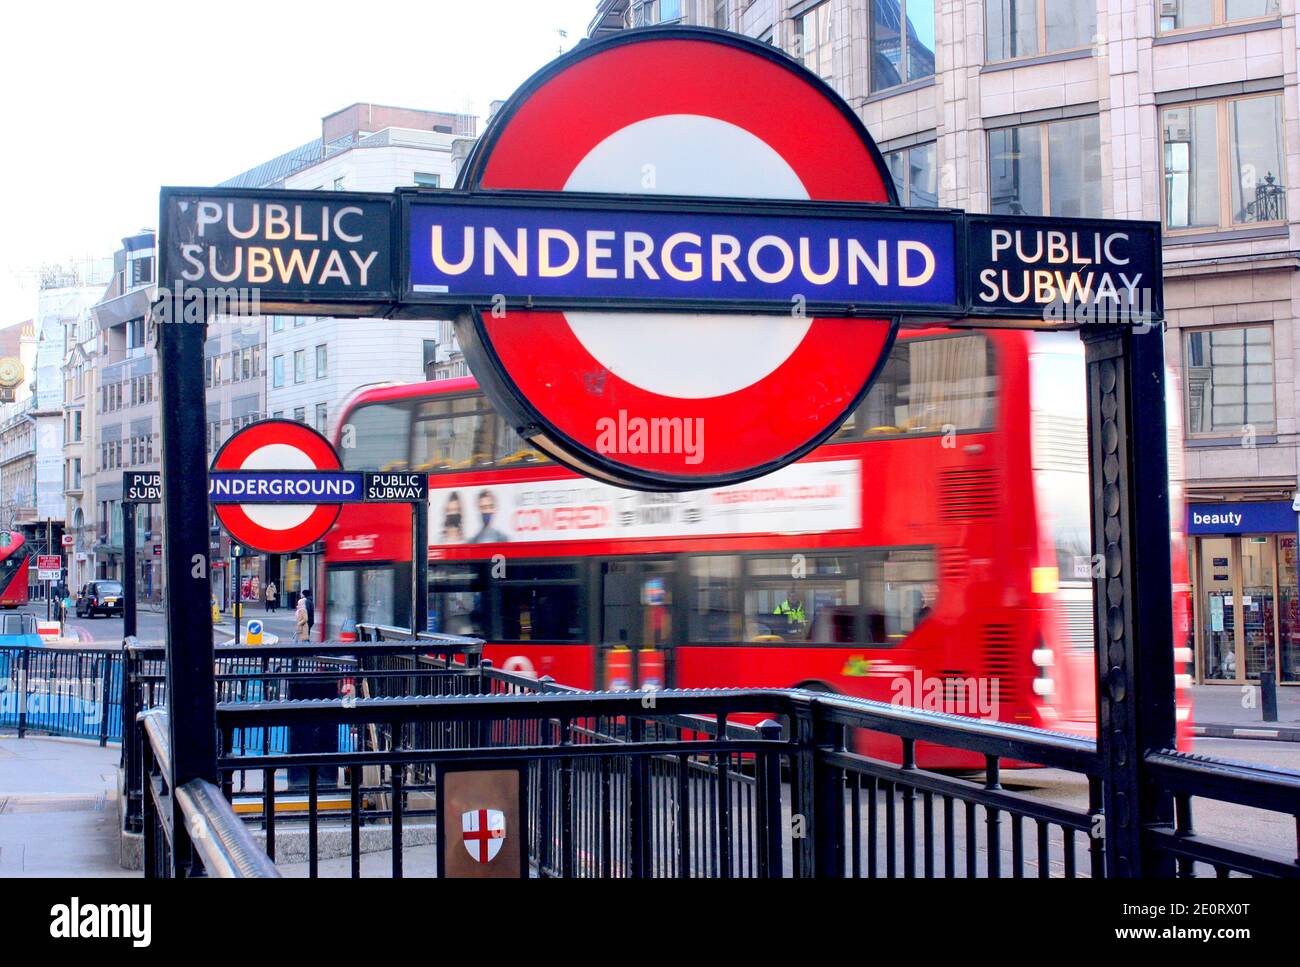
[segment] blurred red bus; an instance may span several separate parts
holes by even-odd
[[[25,605],[29,602],[29,573],[30,555],[21,534],[17,530],[8,532],[0,531],[0,608],[15,608]]]
[[[494,665],[586,688],[798,686],[1090,735],[1095,729],[1091,538],[1082,347],[1076,335],[930,329],[902,334],[873,390],[835,437],[802,461],[759,480],[717,490],[678,494],[638,493],[587,480],[550,462],[504,425],[469,378],[363,390],[341,414],[341,452],[348,470],[422,470],[430,473],[428,630],[482,636]],[[399,505],[346,505],[326,541],[324,634],[335,638],[345,620],[410,626],[410,513]],[[1174,559],[1184,567],[1181,501],[1173,510]],[[1179,677],[1180,734],[1187,736],[1190,712],[1185,677]],[[1177,646],[1186,643],[1186,574],[1173,580],[1182,588]]]

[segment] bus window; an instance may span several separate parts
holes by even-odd
[[[482,397],[461,396],[436,399],[418,405],[411,458],[413,467],[425,471],[452,471],[481,467],[491,462],[493,445],[491,438],[496,424],[489,411],[483,408]]]
[[[904,434],[939,433],[954,427],[957,431],[985,430],[992,426],[996,391],[989,341],[979,333],[948,336],[904,338],[897,339],[883,370],[852,420],[854,434],[881,439]]]
[[[758,558],[749,560],[749,582],[746,588],[746,617],[745,640],[756,641],[772,640],[849,644],[858,641],[857,618],[859,611],[859,580],[856,562],[852,558],[794,555],[772,558]]]
[[[733,642],[742,640],[740,597],[740,560],[732,555],[689,558],[689,572],[692,596],[689,617],[689,639],[694,642]]]
[[[483,637],[489,636],[484,594],[484,566],[471,564],[467,565],[431,566],[429,572],[429,625],[431,632]]]
[[[451,472],[488,467],[544,462],[543,455],[529,445],[492,410],[485,397],[477,394],[432,399],[418,406],[413,440],[412,466],[427,472]]]
[[[1087,444],[1086,407],[1086,367],[1082,344],[1074,333],[1035,333],[1030,356],[1032,460],[1036,496],[1040,504],[1040,514],[1051,534],[1059,580],[1088,582],[1091,578],[1091,498]]]
[[[577,642],[585,639],[582,585],[578,566],[569,564],[512,563],[507,566],[507,577],[500,581],[500,599],[501,641],[546,641]]]
[[[347,618],[359,623],[387,624],[408,628],[411,614],[410,599],[410,565],[390,565],[370,568],[342,567],[330,568],[327,583],[326,619],[328,629],[340,629]]]
[[[937,596],[937,586],[934,551],[930,549],[901,549],[868,552],[866,568],[866,641],[880,647],[898,646],[929,613]]]
[[[359,407],[352,411],[348,418],[350,446],[342,448],[345,470],[373,470],[400,471],[408,468],[411,415],[409,403],[377,403]]]

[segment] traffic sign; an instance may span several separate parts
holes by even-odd
[[[663,238],[653,225],[657,211],[631,220],[638,230],[629,240],[598,224],[576,235],[554,218],[537,224],[548,236],[496,232],[514,253],[520,239],[549,246],[532,257],[550,263],[595,260],[608,276],[638,279],[648,285],[685,276],[700,286],[742,286],[757,277],[786,277],[778,295],[790,309],[782,315],[731,312],[475,311],[461,318],[461,340],[475,376],[515,426],[532,428],[533,443],[600,478],[645,489],[682,489],[725,485],[766,473],[806,453],[837,429],[861,399],[894,340],[897,318],[817,318],[802,309],[822,297],[817,279],[838,257],[843,278],[848,259],[832,255],[827,238],[747,231],[743,217],[762,208],[750,202],[705,214]],[[507,104],[468,162],[459,187],[477,190],[617,193],[609,208],[637,194],[898,204],[891,177],[873,141],[853,111],[823,82],[776,49],[730,34],[630,31],[613,41],[583,47],[538,73]],[[883,249],[895,284],[934,270],[898,237]],[[431,241],[416,210],[411,214],[412,263],[419,265]],[[451,230],[442,262],[461,259],[464,238]],[[936,224],[934,245],[952,253],[956,241]],[[497,272],[507,258],[496,246]]]
[[[62,555],[56,554],[52,555],[37,555],[38,580],[54,581],[60,579],[62,572]]]
[[[270,419],[253,423],[231,436],[213,458],[209,480],[209,495],[217,516],[235,542],[257,551],[268,553],[289,553],[320,539],[337,518],[342,501],[355,499],[360,484],[349,475],[340,473],[342,463],[330,441],[311,427],[290,420]]]

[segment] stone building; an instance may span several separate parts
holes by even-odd
[[[1169,411],[1177,426],[1170,461],[1185,496],[1196,678],[1209,682],[1246,682],[1273,668],[1282,682],[1300,683],[1300,589],[1297,572],[1297,391],[1294,352],[1300,308],[1300,196],[1300,103],[1295,0],[599,0],[590,34],[677,21],[738,31],[782,48],[832,85],[860,115],[885,155],[903,204],[998,212],[1150,219],[1163,225],[1167,315],[1166,354],[1178,398]]]

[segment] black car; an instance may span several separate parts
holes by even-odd
[[[77,617],[93,617],[99,614],[122,616],[124,612],[123,586],[120,582],[113,580],[100,580],[90,582],[84,586],[75,603],[75,612]]]

